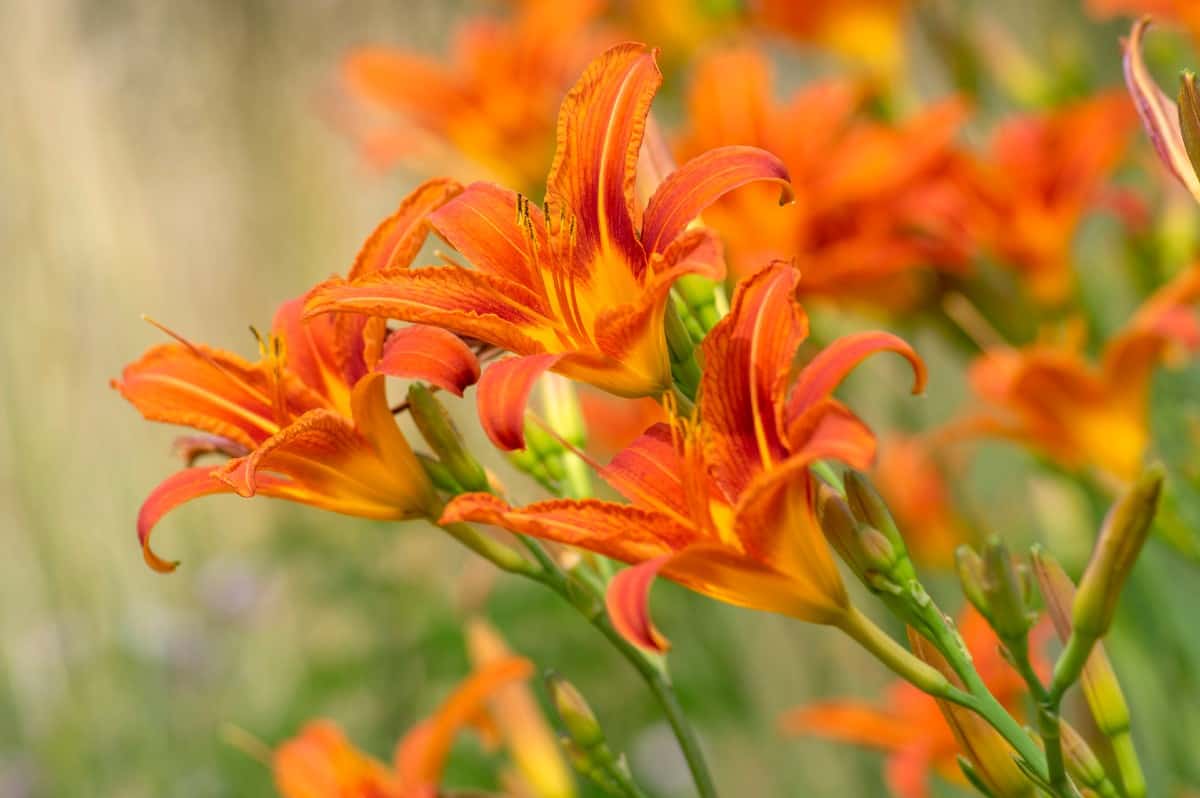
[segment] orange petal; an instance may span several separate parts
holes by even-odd
[[[1182,134],[1177,106],[1158,86],[1142,59],[1142,38],[1151,21],[1148,16],[1134,23],[1128,40],[1123,42],[1123,64],[1126,83],[1144,127],[1161,161],[1175,178],[1195,197],[1200,201],[1200,181],[1188,155]]]
[[[524,354],[546,351],[542,340],[556,340],[552,333],[556,323],[537,312],[541,299],[527,289],[501,277],[452,266],[381,272],[351,283],[336,277],[314,288],[306,304],[306,314],[310,316],[332,312],[349,312],[443,327],[464,336],[474,337],[504,349]]]
[[[477,394],[478,411],[483,429],[493,444],[506,452],[525,449],[524,427],[525,423],[525,412],[530,392],[539,377],[557,363],[561,356],[553,353],[520,357],[507,358],[490,366],[479,382]]]
[[[614,627],[626,640],[643,649],[659,654],[664,654],[669,650],[670,644],[654,625],[649,612],[649,591],[660,569],[672,558],[669,554],[646,561],[620,571],[611,581],[606,592],[605,600],[608,613]]]
[[[780,183],[783,187],[781,205],[791,200],[788,170],[777,156],[756,147],[742,146],[727,146],[705,151],[668,176],[651,198],[645,212],[641,241],[648,255],[665,250],[702,211],[725,194],[749,183],[765,180]]]
[[[567,210],[577,216],[577,251],[580,262],[589,263],[601,250],[612,249],[638,274],[647,261],[634,226],[636,166],[646,119],[653,97],[662,81],[653,52],[634,42],[614,46],[592,62],[563,100],[558,117],[557,149],[547,184],[549,201],[565,203]]]
[[[388,335],[380,358],[375,366],[375,370],[393,377],[421,380],[442,388],[461,397],[464,389],[479,380],[480,369],[477,357],[459,336],[440,328],[414,324],[395,330]]]
[[[927,374],[924,362],[908,343],[893,334],[881,332],[863,332],[838,338],[820,352],[801,370],[788,401],[786,418],[793,419],[815,402],[830,395],[849,373],[867,357],[879,352],[893,352],[901,355],[909,361],[914,371],[913,394],[919,394],[924,390]]]
[[[875,458],[877,443],[876,437],[870,428],[846,406],[830,397],[817,402],[788,423],[788,446],[795,452],[815,445],[821,439],[837,440],[846,445],[838,454],[838,459],[853,468],[861,470],[869,467]]]
[[[163,573],[169,573],[177,568],[179,562],[163,560],[154,553],[150,545],[150,535],[160,519],[171,510],[195,498],[212,494],[233,492],[231,487],[215,477],[213,467],[191,467],[173,474],[156,486],[142,504],[137,519],[137,532],[145,563],[154,570]]]
[[[518,194],[487,182],[477,182],[468,186],[463,193],[431,215],[430,222],[440,235],[477,269],[505,278],[525,287],[540,286],[541,277],[534,265],[530,234],[536,235],[538,251],[547,251],[544,219],[541,209],[531,205],[528,209],[532,224],[530,229],[523,228],[517,217]],[[539,309],[546,313],[545,307],[538,305]]]
[[[272,324],[272,331],[283,339],[287,370],[295,374],[308,386],[327,398],[337,409],[346,410],[350,388],[366,373],[363,332],[366,318],[358,315],[329,316],[303,319],[304,296],[280,304]]]
[[[449,503],[440,520],[440,524],[464,521],[492,524],[513,532],[575,546],[626,562],[636,563],[683,548],[696,538],[695,532],[660,514],[635,507],[596,500],[554,500],[539,502],[520,508],[512,508],[502,500],[489,494],[461,494]]]
[[[664,423],[657,423],[598,471],[600,476],[624,497],[635,504],[674,516],[683,523],[689,523],[688,507],[682,477],[685,465],[673,436],[671,427]]]
[[[378,271],[407,268],[424,243],[429,230],[432,213],[463,191],[460,184],[447,178],[437,178],[425,181],[404,198],[395,212],[380,223],[362,246],[348,274],[348,279],[354,280]]]
[[[739,284],[734,296],[730,313],[713,328],[702,344],[705,367],[701,385],[700,418],[714,433],[713,445],[717,450],[715,474],[728,493],[736,496],[755,474],[786,456],[780,409],[795,350],[807,333],[807,319],[793,298],[800,275],[789,265],[776,262]]]
[[[410,114],[420,119],[438,118],[444,111],[447,99],[458,96],[457,87],[440,64],[432,60],[415,56],[390,48],[366,47],[352,51],[343,63],[343,77],[353,92],[384,107]]]
[[[383,765],[355,748],[335,724],[325,721],[308,723],[298,736],[286,742],[275,751],[272,764],[276,785],[284,798],[399,798],[399,785]]]
[[[902,719],[861,702],[834,700],[820,702],[790,711],[780,718],[780,726],[787,734],[810,735],[892,751],[899,749],[913,742],[914,729]]]
[[[461,729],[467,726],[486,709],[486,703],[499,689],[515,681],[529,678],[535,670],[531,661],[519,657],[506,657],[485,665],[461,683],[432,716],[398,744],[395,755],[397,775],[404,791],[414,791],[438,787],[455,737]]]
[[[229,352],[189,342],[164,344],[151,348],[140,359],[124,368],[121,380],[114,380],[111,385],[136,407],[146,419],[187,426],[233,440],[250,449],[278,430],[278,420],[274,406],[275,384],[267,370]],[[294,378],[285,375],[282,391],[288,412],[300,413],[326,404],[322,397]]]
[[[919,741],[913,741],[888,759],[885,769],[885,781],[896,798],[930,798],[929,779],[931,767],[930,750]]]

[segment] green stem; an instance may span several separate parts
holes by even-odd
[[[1144,775],[1138,755],[1134,745],[1132,736],[1128,730],[1120,734],[1111,735],[1110,740],[1119,773],[1124,786],[1126,797],[1131,798],[1145,798],[1147,791]]]
[[[856,608],[852,606],[837,626],[861,645],[896,674],[928,694],[960,702],[964,697],[943,674],[917,657],[887,634]]]
[[[1062,741],[1060,704],[1052,702],[1050,694],[1035,671],[1030,660],[1027,636],[1004,642],[1012,663],[1025,682],[1037,706],[1038,733],[1044,744],[1047,767],[1048,783],[1058,795],[1072,795],[1072,789],[1066,771]]]
[[[603,602],[592,586],[580,581],[572,582],[538,542],[522,536],[521,540],[541,566],[540,570],[526,571],[522,574],[549,587],[578,609],[585,617],[637,671],[656,698],[680,746],[700,798],[716,798],[717,794],[696,734],[688,722],[681,706],[664,672],[616,631],[603,608]]]

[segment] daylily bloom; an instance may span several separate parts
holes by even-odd
[[[1190,0],[1086,0],[1086,7],[1089,13],[1095,17],[1104,19],[1119,16],[1135,16],[1150,15],[1155,18],[1180,25],[1192,36],[1195,41],[1200,42],[1200,6]]]
[[[861,420],[830,395],[849,370],[871,353],[890,350],[908,358],[916,372],[915,392],[924,386],[924,367],[910,346],[886,333],[865,333],[840,339],[812,359],[792,381],[793,356],[807,333],[807,319],[793,297],[800,276],[790,265],[773,264],[737,287],[730,314],[715,326],[702,345],[705,368],[695,417],[656,425],[599,471],[602,477],[632,503],[622,504],[596,500],[554,500],[514,509],[492,494],[467,494],[452,500],[442,519],[491,523],[519,533],[577,546],[636,566],[620,572],[609,589],[609,610],[618,629],[639,645],[661,649],[666,643],[653,628],[646,613],[647,590],[658,572],[690,589],[731,604],[780,613],[817,623],[844,624],[854,614],[832,554],[813,516],[809,466],[817,459],[836,459],[861,469],[874,455],[874,437]]]
[[[962,519],[956,511],[944,468],[929,440],[915,437],[894,437],[882,443],[874,475],[874,483],[886,501],[903,534],[906,545],[915,560],[924,565],[941,568],[953,568],[956,547],[968,540],[968,532]]]
[[[1147,409],[1149,383],[1156,366],[1173,351],[1193,352],[1200,348],[1200,322],[1191,306],[1200,299],[1200,263],[1182,272],[1145,302],[1127,325],[1106,344],[1098,365],[1088,361],[1083,352],[1082,326],[1069,327],[1060,341],[1043,341],[1021,349],[997,348],[984,353],[971,367],[970,380],[974,391],[990,408],[951,427],[951,433],[996,436],[1019,441],[1069,468],[1091,467],[1124,483],[1137,475],[1149,440]]]
[[[993,216],[990,246],[1002,263],[1021,275],[1033,299],[1052,305],[1067,299],[1074,284],[1072,249],[1075,234],[1089,209],[1107,203],[1120,212],[1128,212],[1126,197],[1108,190],[1104,184],[1126,154],[1134,124],[1133,108],[1122,92],[1113,91],[1047,112],[1008,119],[996,129],[979,171],[979,189]]]
[[[704,222],[719,231],[728,249],[731,267],[738,277],[747,276],[769,259],[793,259],[804,276],[800,289],[804,296],[818,295],[858,301],[865,297],[896,303],[897,295],[907,295],[908,272],[931,265],[954,273],[967,269],[973,248],[971,195],[965,182],[968,163],[953,143],[967,112],[958,100],[944,101],[895,126],[869,120],[864,113],[868,97],[859,86],[842,80],[813,83],[782,103],[773,99],[771,67],[758,50],[743,49],[716,53],[700,63],[688,95],[688,131],[680,143],[682,154],[694,154],[719,145],[750,144],[779,154],[791,174],[797,201],[779,211],[768,209],[772,199],[759,187],[750,187],[714,204],[704,215]]]
[[[713,200],[746,183],[763,180],[786,186],[787,171],[776,157],[752,147],[726,147],[706,152],[665,178],[643,208],[635,193],[636,167],[649,107],[661,80],[654,52],[633,43],[616,46],[592,63],[564,100],[559,116],[557,153],[548,180],[545,208],[539,208],[517,193],[489,183],[475,183],[429,217],[430,225],[476,268],[470,269],[454,264],[418,269],[391,269],[356,280],[334,280],[316,288],[307,308],[311,314],[339,311],[434,324],[521,355],[490,366],[478,389],[483,426],[496,445],[509,449],[522,448],[524,404],[535,378],[548,369],[626,397],[657,395],[672,388],[670,362],[663,324],[668,291],[677,277],[691,273],[722,277],[723,265],[716,236],[703,229],[687,229],[694,218]]]
[[[436,798],[454,740],[463,729],[473,726],[490,735],[495,723],[488,710],[488,702],[497,692],[531,677],[534,665],[526,659],[511,656],[494,661],[479,669],[456,689],[431,717],[412,728],[396,747],[393,767],[389,767],[354,748],[337,726],[327,721],[311,722],[297,737],[281,745],[275,753],[273,765],[277,787],[284,798]]]
[[[781,727],[789,734],[810,735],[877,749],[887,754],[885,776],[890,792],[898,798],[928,798],[931,772],[955,783],[964,783],[956,760],[963,749],[934,698],[905,681],[897,681],[888,690],[882,705],[854,699],[822,701],[787,713],[781,720]],[[996,698],[1019,717],[1025,690],[1023,679],[1002,658],[998,640],[979,613],[969,610],[960,619],[959,628],[976,668]],[[1043,642],[1048,627],[1040,626],[1034,635]],[[1047,671],[1047,665],[1038,660],[1038,670]],[[1006,744],[1001,740],[1005,756],[1011,756]],[[1041,646],[1033,646],[1035,655]]]
[[[1158,87],[1144,62],[1142,54],[1142,40],[1150,24],[1149,18],[1143,18],[1133,25],[1129,39],[1123,42],[1123,61],[1126,84],[1150,139],[1161,161],[1172,175],[1187,189],[1196,200],[1200,202],[1200,175],[1188,151],[1182,128],[1181,109]],[[1197,30],[1200,37],[1200,5],[1186,3],[1197,16]],[[1193,106],[1191,113],[1197,112]]]
[[[483,176],[523,187],[535,186],[543,174],[554,144],[554,110],[573,77],[592,55],[599,53],[612,37],[591,28],[602,5],[596,0],[520,0],[511,19],[478,18],[466,21],[458,30],[447,63],[395,48],[365,47],[352,51],[343,62],[343,78],[351,94],[363,103],[342,126],[349,127],[370,160],[384,168],[402,160],[428,169],[430,161],[460,170],[464,155],[474,166],[465,177]],[[366,117],[357,122],[354,113]]]
[[[382,323],[360,317],[326,317],[302,321],[303,297],[283,303],[276,313],[270,336],[260,340],[261,359],[253,363],[236,354],[188,341],[172,333],[177,341],[156,346],[126,368],[112,385],[149,420],[192,427],[208,437],[184,439],[181,449],[190,461],[199,454],[216,453],[230,458],[222,466],[190,466],[163,481],[143,503],[136,526],[147,564],[159,571],[172,571],[176,564],[162,560],[150,548],[150,532],[165,513],[196,497],[220,493],[282,498],[340,513],[378,519],[404,519],[437,514],[438,502],[433,487],[393,418],[384,390],[384,375],[426,380],[459,394],[479,376],[478,364],[472,351],[457,337],[439,328],[410,326],[389,333]],[[431,181],[418,188],[389,220],[385,232],[371,239],[356,260],[352,273],[363,274],[388,263],[410,258],[425,237],[424,216],[458,188],[444,181]]]
[[[813,43],[826,48],[885,77],[893,76],[902,66],[904,55],[904,26],[909,0],[807,0],[803,3],[792,0],[749,0],[748,7],[751,18],[767,32],[785,34],[801,41]]]

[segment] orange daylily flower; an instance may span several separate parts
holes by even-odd
[[[704,214],[704,221],[720,232],[729,250],[731,268],[741,278],[769,259],[794,259],[804,276],[801,293],[856,300],[866,296],[894,302],[898,293],[907,294],[907,272],[929,265],[956,273],[966,268],[973,248],[971,194],[965,181],[968,165],[953,144],[966,115],[965,105],[955,99],[942,102],[895,126],[872,121],[863,114],[867,96],[856,84],[842,80],[813,83],[783,103],[772,98],[772,72],[764,55],[750,48],[714,54],[700,64],[688,95],[689,129],[679,146],[685,155],[728,144],[755,145],[779,154],[792,176],[797,201],[781,211],[767,212],[771,198],[754,186],[719,201]]]
[[[787,172],[779,159],[753,147],[726,147],[706,152],[667,176],[643,207],[635,194],[636,169],[649,107],[661,79],[653,51],[633,43],[616,46],[592,63],[564,100],[559,116],[558,148],[548,181],[544,211],[513,191],[488,183],[475,183],[429,217],[433,228],[476,267],[471,270],[455,264],[419,269],[391,269],[355,280],[334,280],[316,288],[307,308],[313,314],[338,311],[435,324],[521,355],[492,365],[479,384],[479,404],[484,428],[496,444],[507,449],[523,448],[524,403],[536,377],[548,369],[622,396],[658,395],[672,386],[663,322],[668,292],[676,277],[690,273],[722,277],[723,265],[716,236],[703,229],[688,229],[690,223],[711,201],[746,183],[763,180],[786,186]]]
[[[436,798],[453,743],[460,731],[472,725],[490,733],[494,722],[488,712],[487,703],[497,692],[530,677],[534,671],[533,664],[525,658],[503,657],[482,667],[460,685],[432,716],[412,729],[397,745],[392,769],[356,749],[335,725],[327,721],[312,722],[295,738],[281,745],[275,754],[273,765],[277,787],[284,798]]]
[[[956,548],[970,537],[965,524],[955,509],[943,465],[928,440],[914,437],[894,437],[882,444],[874,475],[874,482],[903,532],[906,545],[916,561],[929,567],[950,568],[954,565]]]
[[[385,168],[401,160],[428,168],[430,160],[461,170],[462,155],[474,163],[473,177],[485,176],[514,186],[535,186],[542,176],[554,142],[553,112],[577,71],[613,37],[591,28],[601,8],[598,0],[520,0],[511,19],[480,18],[469,20],[457,31],[448,63],[394,48],[364,47],[352,51],[343,62],[343,78],[352,96],[362,102],[365,120],[347,123],[369,160]],[[371,110],[383,119],[371,120]]]
[[[1147,407],[1149,383],[1155,367],[1173,351],[1193,352],[1200,348],[1200,322],[1191,306],[1200,300],[1200,263],[1182,272],[1145,302],[1126,327],[1108,342],[1097,365],[1085,360],[1081,327],[1069,328],[1062,341],[1037,343],[1021,349],[993,349],[976,360],[969,374],[973,390],[991,408],[951,427],[951,433],[1005,437],[1023,443],[1069,468],[1089,466],[1123,482],[1136,477],[1149,442]]]
[[[257,362],[171,334],[177,341],[153,347],[111,384],[149,420],[193,427],[207,437],[183,439],[180,449],[189,462],[201,454],[216,453],[230,458],[222,466],[190,466],[159,483],[143,504],[136,524],[146,562],[157,571],[172,571],[177,564],[160,559],[150,548],[150,533],[165,513],[194,498],[219,493],[282,498],[340,513],[378,519],[404,519],[435,514],[439,505],[434,489],[393,418],[384,390],[384,375],[424,380],[460,394],[480,374],[475,355],[458,337],[438,328],[414,326],[388,332],[381,322],[360,317],[301,319],[304,297],[285,302],[277,311],[269,338],[260,341],[261,357]],[[409,196],[389,220],[386,231],[367,242],[351,273],[364,274],[396,260],[409,259],[425,238],[424,216],[458,188],[444,181],[429,181]]]
[[[1012,118],[997,127],[979,173],[980,192],[992,218],[992,233],[987,237],[999,260],[1023,277],[1033,298],[1048,305],[1066,301],[1074,284],[1071,249],[1078,227],[1089,209],[1106,202],[1119,212],[1139,216],[1127,207],[1129,198],[1106,189],[1105,182],[1119,164],[1128,148],[1137,120],[1131,103],[1123,91],[1114,90],[1049,112]]]
[[[904,55],[904,26],[908,0],[782,0],[749,0],[748,7],[751,18],[767,32],[784,34],[799,40],[822,46],[885,77],[894,75],[902,66]]]
[[[580,407],[588,433],[587,441],[589,453],[597,453],[607,456],[617,453],[632,443],[647,429],[655,424],[668,420],[668,414],[660,402],[651,398],[625,399],[596,391],[582,390],[579,394]]]
[[[487,705],[501,738],[505,741],[516,772],[512,778],[520,787],[514,793],[542,798],[572,798],[575,794],[574,782],[563,755],[560,744],[542,712],[531,689],[524,682],[514,681],[499,687],[492,692]],[[467,648],[475,669],[483,670],[514,656],[507,644],[495,628],[481,618],[474,618],[467,624]]]
[[[1106,19],[1118,16],[1137,16],[1149,15],[1164,21],[1180,25],[1192,36],[1195,41],[1200,42],[1200,6],[1192,0],[1086,0],[1085,5],[1089,13],[1097,18]]]
[[[705,368],[695,418],[656,425],[599,471],[602,477],[632,504],[590,500],[553,500],[515,509],[491,494],[469,494],[457,497],[447,508],[442,520],[487,522],[520,533],[581,547],[634,565],[614,578],[607,598],[615,626],[636,643],[657,649],[666,645],[646,616],[647,590],[658,572],[690,589],[731,604],[781,613],[817,623],[844,624],[852,610],[834,559],[814,519],[808,467],[817,459],[836,459],[861,468],[873,458],[875,438],[859,418],[830,395],[855,364],[876,351],[894,351],[908,358],[916,372],[915,391],[924,385],[924,366],[910,346],[885,332],[844,337],[820,353],[791,380],[793,357],[807,333],[807,319],[793,297],[800,276],[790,265],[773,264],[737,287],[730,314],[715,326],[702,345]]]
[[[882,706],[858,700],[835,700],[819,702],[787,713],[781,720],[781,726],[789,734],[816,736],[881,750],[887,754],[885,776],[890,792],[899,798],[928,798],[931,772],[956,783],[964,783],[956,759],[964,750],[935,699],[906,681],[897,681],[888,690]],[[959,628],[977,670],[996,698],[1019,719],[1025,690],[1023,679],[1003,658],[998,641],[982,616],[969,609],[960,619]],[[1036,626],[1035,642],[1044,641],[1049,627]],[[1037,661],[1038,671],[1048,671],[1047,663]],[[1011,758],[1007,744],[1001,740],[1004,756]],[[1035,655],[1040,649],[1040,644],[1031,647]]]

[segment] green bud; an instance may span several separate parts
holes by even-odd
[[[966,544],[961,544],[956,551],[956,569],[964,595],[973,606],[986,618],[990,612],[984,588],[985,576],[985,570],[984,561],[972,547]]]
[[[431,456],[417,452],[416,456],[430,480],[438,490],[455,495],[465,492],[464,488],[458,483],[445,465]]]
[[[854,517],[847,502],[830,486],[822,484],[819,489],[817,506],[818,522],[828,542],[862,582],[876,593],[898,593],[902,585],[907,584],[907,575],[912,571],[903,548],[898,552],[889,536]]]
[[[1059,725],[1061,742],[1066,768],[1072,779],[1082,786],[1094,791],[1101,791],[1106,783],[1110,790],[1112,786],[1109,781],[1103,765],[1082,736],[1070,725],[1065,721],[1060,720]]]
[[[488,491],[489,487],[486,473],[483,468],[469,451],[460,433],[445,408],[425,385],[413,382],[408,389],[409,412],[420,433],[454,481],[467,491]]]
[[[1075,595],[1072,612],[1075,631],[1097,640],[1107,633],[1122,589],[1148,535],[1158,504],[1165,472],[1161,465],[1156,464],[1145,469],[1136,481],[1117,500],[1106,517],[1101,533]]]
[[[875,530],[887,539],[891,549],[886,574],[897,584],[904,585],[918,578],[912,564],[902,535],[883,499],[864,475],[852,470],[847,470],[843,477],[847,503],[853,516],[860,524]]]
[[[1024,637],[1031,624],[1031,618],[1024,605],[1021,586],[1008,548],[1002,541],[992,538],[985,546],[983,562],[984,566],[983,588],[988,610],[985,614],[990,624],[1003,641],[1014,641]]]
[[[1195,73],[1187,69],[1180,76],[1181,85],[1178,97],[1178,107],[1179,123],[1186,152],[1194,171],[1200,178],[1200,93],[1197,88]]]
[[[546,686],[558,716],[570,739],[584,750],[589,751],[605,743],[605,736],[595,716],[587,702],[575,687],[559,675],[551,671],[545,675]]]

